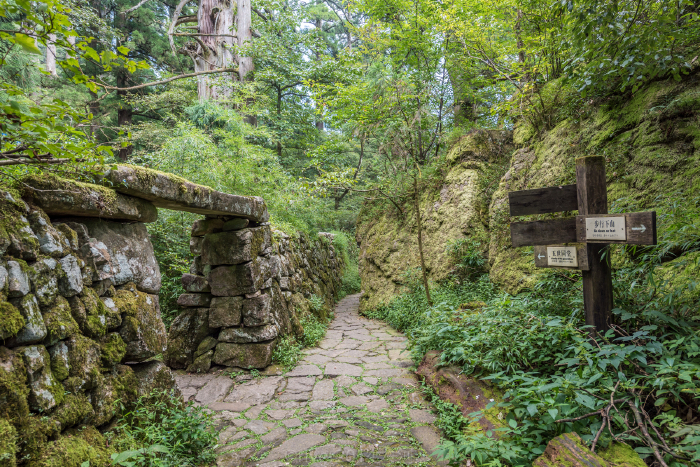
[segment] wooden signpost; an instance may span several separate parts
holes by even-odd
[[[535,262],[536,267],[562,268],[581,270],[583,277],[583,289],[586,324],[592,326],[590,334],[603,333],[609,328],[613,299],[612,276],[609,264],[601,255],[608,244],[614,243],[644,245],[653,245],[657,244],[656,229],[656,212],[607,214],[607,192],[604,157],[598,156],[576,158],[576,184],[513,192],[509,192],[510,216],[518,216],[578,210],[578,215],[574,217],[537,221],[511,223],[511,236],[513,247],[534,246]]]

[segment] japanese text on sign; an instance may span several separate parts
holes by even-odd
[[[586,219],[586,239],[612,240],[626,240],[626,232],[625,217],[591,217]]]
[[[565,247],[547,247],[547,261],[549,266],[578,267],[578,261],[576,249],[575,247]]]

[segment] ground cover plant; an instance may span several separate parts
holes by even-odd
[[[428,350],[442,350],[442,363],[460,365],[465,373],[488,381],[504,392],[504,397],[487,405],[505,414],[506,426],[497,429],[498,436],[472,429],[474,421],[482,416],[478,411],[466,418],[453,408],[443,406],[441,423],[448,436],[438,451],[456,464],[470,458],[481,466],[494,462],[504,465],[528,465],[543,452],[549,440],[565,432],[577,432],[592,450],[600,450],[617,441],[629,444],[648,464],[672,466],[695,465],[700,459],[700,418],[697,407],[700,396],[700,317],[698,313],[697,276],[692,273],[698,265],[698,210],[686,209],[697,204],[697,200],[671,200],[663,205],[659,246],[644,249],[620,248],[613,251],[615,295],[614,324],[606,334],[590,340],[583,326],[580,276],[560,270],[546,270],[535,288],[515,296],[497,292],[485,275],[471,279],[456,278],[433,289],[434,305],[429,307],[420,282],[407,275],[408,292],[368,315],[386,320],[392,325],[408,333],[414,358],[419,361]]]
[[[116,427],[111,433],[112,447],[116,452],[111,456],[113,465],[128,467],[152,466],[165,467],[211,465],[215,458],[214,449],[217,443],[217,434],[213,424],[212,413],[203,408],[181,402],[181,398],[168,391],[156,391],[140,398],[130,410],[122,406],[122,412]]]

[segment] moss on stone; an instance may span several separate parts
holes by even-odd
[[[81,380],[80,387],[92,387],[99,381],[100,375],[99,367],[101,354],[99,344],[93,340],[80,334],[76,334],[67,341],[68,351],[68,359],[70,367],[70,376]],[[70,384],[76,384],[71,381]]]
[[[6,418],[0,418],[0,466],[5,467],[16,467],[16,453],[19,452],[17,430]]]
[[[114,332],[107,335],[100,341],[101,353],[101,359],[103,368],[110,369],[120,362],[124,357],[126,353],[126,345],[121,337],[118,333]]]
[[[29,416],[29,407],[28,403],[29,389],[27,382],[27,375],[25,366],[21,356],[11,350],[4,347],[0,347],[0,418],[9,420],[14,426],[21,426]]]
[[[0,340],[4,340],[14,336],[25,326],[26,321],[17,308],[8,302],[2,301],[0,304]]]
[[[67,338],[79,332],[79,326],[72,317],[70,305],[66,299],[57,295],[54,305],[43,313],[44,321],[48,332],[46,340],[47,345],[51,345],[59,341]]]
[[[88,423],[94,417],[94,411],[90,402],[85,394],[67,394],[63,402],[52,411],[51,417],[60,423],[61,431],[80,424]]]
[[[48,173],[43,173],[40,175],[36,174],[28,175],[21,180],[23,188],[23,192],[31,197],[32,187],[36,188],[45,189],[78,192],[85,196],[91,195],[97,193],[101,201],[105,204],[111,205],[116,203],[117,199],[117,193],[112,189],[102,186],[64,178]]]
[[[96,338],[103,336],[107,330],[117,328],[121,323],[121,314],[119,310],[112,310],[106,306],[93,288],[85,287],[80,297],[85,308],[86,316],[85,330],[83,332],[91,337]],[[112,288],[112,295],[116,295],[116,291]]]
[[[632,447],[624,443],[613,442],[612,444],[605,449],[599,452],[599,455],[604,459],[610,463],[611,467],[646,467],[646,464],[640,457]]]
[[[698,311],[697,305],[700,301],[700,252],[694,252],[682,256],[664,264],[655,271],[656,284],[660,284],[659,293],[668,294],[677,294],[677,299],[674,301],[679,305],[687,305]],[[696,316],[700,314],[700,312],[696,312]]]
[[[79,467],[84,462],[89,461],[91,467],[102,467],[110,464],[110,450],[104,437],[93,427],[87,427],[80,429],[70,430],[60,436],[57,440],[49,442],[36,457],[28,462],[27,467]]]
[[[137,316],[140,310],[153,307],[147,303],[149,297],[148,294],[138,291],[134,283],[129,283],[119,290],[117,290],[113,299],[115,304],[119,311],[119,312],[128,317],[132,317]]]

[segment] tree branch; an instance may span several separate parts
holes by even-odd
[[[164,84],[177,80],[186,78],[195,77],[200,75],[233,72],[238,74],[238,68],[222,68],[178,75],[167,79],[162,80],[125,88],[121,88],[100,83],[94,82],[97,85],[107,90],[116,91],[132,91],[146,87]]]
[[[122,12],[125,16],[139,8],[144,4],[150,0],[141,0],[138,4]]]

